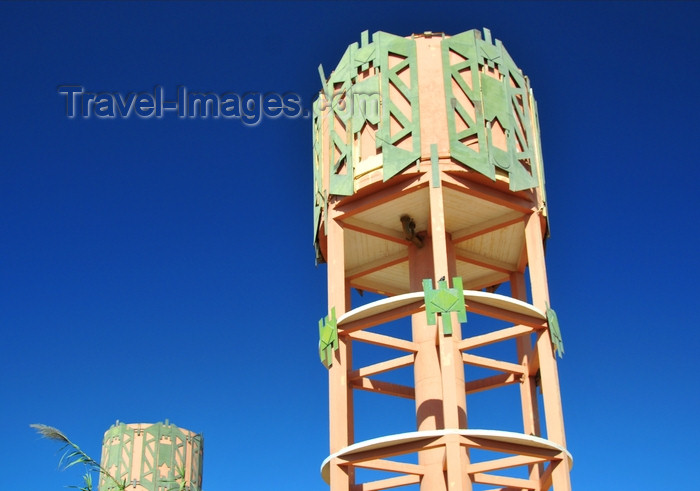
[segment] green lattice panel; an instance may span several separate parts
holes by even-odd
[[[325,202],[323,198],[327,193],[323,185],[323,154],[322,150],[323,146],[323,137],[321,113],[321,102],[320,98],[313,103],[313,133],[314,185],[314,244],[317,244],[320,224],[320,218],[325,207]]]
[[[157,491],[155,487],[158,479],[157,459],[157,455],[159,435],[159,427],[150,426],[144,433],[142,452],[143,457],[141,463],[141,470],[140,474],[141,484],[150,491]]]
[[[373,40],[378,46],[377,61],[380,71],[380,95],[382,103],[381,121],[377,134],[377,146],[382,148],[383,164],[383,179],[386,181],[420,158],[420,117],[418,99],[418,82],[415,40],[401,37],[382,32],[378,32],[373,35]],[[390,84],[410,103],[410,114],[404,114],[390,98]],[[397,143],[410,135],[412,143],[410,150],[398,147]],[[396,134],[391,135],[391,121],[393,117],[402,127]],[[409,81],[408,85],[402,81],[399,75],[403,70],[408,70]],[[402,58],[399,62],[394,64],[390,63],[390,58]]]
[[[317,260],[322,259],[318,246],[318,236],[320,220],[327,205],[329,194],[345,196],[354,194],[354,168],[356,157],[353,153],[353,143],[366,122],[377,126],[380,120],[379,76],[371,76],[363,80],[358,80],[358,74],[375,65],[377,48],[375,43],[369,43],[368,33],[364,31],[360,46],[356,43],[349,46],[331,76],[326,81],[323,67],[318,67],[324,89],[323,94],[313,105],[314,187],[314,242],[317,252]],[[327,189],[323,186],[324,164],[323,159],[326,152],[330,155],[329,184]],[[323,123],[324,119],[328,122],[329,137],[326,142],[323,133]]]
[[[530,102],[530,93],[527,81],[499,40],[495,40],[502,52],[501,56],[502,62],[501,69],[504,76],[507,98],[510,106],[509,124],[511,128],[508,137],[508,151],[512,158],[513,169],[510,173],[510,186],[512,190],[517,190],[536,187],[540,184],[535,167],[534,151],[539,142],[538,137],[532,127],[531,120],[532,116]],[[522,165],[521,161],[528,161],[532,169],[530,172]]]
[[[461,163],[495,180],[495,169],[489,163],[487,154],[470,148],[465,142],[476,142],[480,150],[487,147],[479,72],[479,58],[477,54],[477,30],[472,30],[442,40],[442,51],[449,138],[451,155]],[[462,103],[454,92],[453,83],[457,85],[459,90],[464,93],[468,102],[474,106],[474,118]],[[457,131],[457,118],[461,118],[467,128]]]
[[[540,192],[544,208],[544,213],[547,220],[547,234],[549,234],[550,227],[549,224],[549,216],[547,212],[547,204],[545,180],[543,161],[540,138],[539,120],[537,103],[532,92],[532,88],[529,91],[530,104],[533,112],[533,139],[532,137],[533,165],[534,171],[537,177]]]
[[[331,157],[329,187],[330,194],[347,196],[353,194],[353,180],[354,176],[352,162],[352,105],[351,101],[352,81],[352,61],[354,53],[357,49],[357,42],[347,48],[338,65],[329,78],[326,89],[332,93],[326,95],[329,104],[327,116],[329,123],[329,130],[330,140],[326,147]]]
[[[526,159],[532,162],[531,142],[532,132],[530,122],[530,110],[527,97],[527,88],[525,80],[520,71],[510,57],[499,39],[492,46],[489,33],[486,40],[480,41],[482,48],[489,48],[489,58],[484,57],[488,64],[496,67],[500,73],[500,80],[482,74],[482,90],[484,106],[484,116],[487,122],[497,119],[506,131],[507,150],[503,150],[492,145],[489,137],[489,158],[493,164],[509,173],[510,190],[516,191],[537,186],[537,179],[519,161]],[[517,151],[516,138],[520,143],[523,151]]]
[[[349,46],[326,82],[322,68],[320,69],[326,102],[317,101],[314,105],[315,211],[316,227],[320,219],[319,203],[329,195],[347,196],[354,193],[354,168],[353,143],[357,134],[366,122],[378,126],[375,145],[382,150],[384,180],[388,180],[420,157],[420,129],[415,41],[383,32],[374,33],[371,44],[365,31],[362,35],[362,45],[355,43]],[[331,159],[328,190],[323,190],[321,162],[323,152],[329,152]],[[390,85],[409,102],[408,114],[404,114],[389,97]],[[372,67],[378,68],[378,74],[362,80],[358,79],[357,74]],[[323,141],[321,117],[327,118],[329,127],[329,141]],[[391,121],[393,117],[401,126],[400,130],[391,135]],[[410,149],[398,147],[399,143],[406,138],[411,138]],[[399,74],[408,70],[408,84],[402,81]],[[394,56],[402,59],[396,65],[389,62]],[[378,110],[366,110],[367,104]]]
[[[191,482],[195,484],[202,481],[201,469],[202,467],[203,443],[201,435],[197,435],[193,437],[188,436],[192,444],[192,452],[193,464],[191,467]]]
[[[443,41],[442,48],[446,102],[448,109],[448,127],[451,155],[462,164],[494,180],[497,167],[508,173],[510,189],[514,191],[535,187],[539,184],[536,176],[521,163],[527,160],[534,170],[533,152],[536,136],[530,121],[529,90],[525,79],[499,40],[492,44],[489,30],[484,29],[484,40],[478,31],[474,30],[459,34]],[[506,150],[493,146],[492,126],[497,121],[504,130],[506,138]],[[481,66],[497,69],[500,74],[499,79],[482,73]],[[465,97],[474,108],[475,118],[471,116],[460,100]],[[458,131],[457,118],[461,118],[466,128]],[[467,142],[473,145],[478,144],[478,151],[468,146]],[[457,90],[464,94],[456,94],[452,84],[457,84]]]
[[[115,479],[120,482],[127,480],[131,473],[131,468],[133,456],[133,451],[134,429],[122,424],[113,427],[106,433],[103,443],[104,448],[103,459],[101,465],[110,472]],[[106,491],[116,490],[115,484],[110,480],[106,480],[102,474],[100,477],[99,490]]]

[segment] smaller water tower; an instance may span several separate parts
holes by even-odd
[[[101,464],[119,483],[126,482],[128,491],[165,491],[174,489],[190,491],[200,491],[202,482],[203,448],[203,435],[172,425],[166,419],[165,423],[149,423],[125,424],[117,421],[104,435],[102,451]],[[111,491],[116,490],[115,484],[103,475],[100,478],[99,491]]]

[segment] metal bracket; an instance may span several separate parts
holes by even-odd
[[[336,317],[335,306],[331,310],[330,315],[319,320],[319,354],[321,361],[326,368],[331,368],[333,361],[333,353],[339,348],[338,339],[337,321]]]
[[[429,325],[436,325],[436,314],[440,314],[443,322],[443,331],[444,335],[452,335],[452,324],[451,315],[442,315],[454,312],[458,312],[458,320],[460,323],[467,322],[466,308],[464,297],[463,283],[461,277],[452,278],[453,288],[448,288],[447,283],[444,278],[438,281],[438,289],[433,289],[431,279],[424,279],[422,283],[425,295],[425,301],[427,320]]]
[[[546,304],[547,309],[546,312],[547,321],[549,326],[550,337],[551,341],[554,346],[559,357],[563,359],[564,348],[563,341],[556,313],[553,309],[550,308],[548,304]]]

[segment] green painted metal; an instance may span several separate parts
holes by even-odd
[[[383,164],[383,179],[386,181],[420,158],[420,118],[418,98],[418,78],[415,40],[405,38],[380,31],[373,34],[373,42],[378,45],[377,63],[380,69],[380,93],[382,104],[381,123],[377,132],[377,146],[382,148]],[[390,100],[390,85],[393,85],[396,89],[410,104],[410,114],[405,114]],[[395,146],[398,142],[410,135],[412,142],[412,148],[408,150]],[[391,136],[391,121],[393,117],[403,128]],[[409,71],[409,85],[405,84],[398,75],[405,70]],[[390,67],[390,56],[404,58],[399,62]]]
[[[538,185],[542,201],[542,211],[546,219],[547,224],[546,233],[546,237],[549,238],[550,232],[550,226],[549,215],[547,209],[547,201],[544,168],[543,159],[541,147],[538,108],[532,89],[529,89],[528,95],[530,99],[530,103],[533,110],[533,141],[534,143],[533,156],[535,172],[538,180]]]
[[[328,150],[333,160],[331,162],[329,190],[330,194],[348,196],[354,193],[353,182],[352,134],[352,78],[351,80],[353,54],[357,49],[357,42],[348,47],[336,68],[331,75],[328,82],[328,90],[333,91],[329,103],[329,112],[326,116],[329,122],[330,141]]]
[[[338,337],[337,322],[335,309],[334,306],[331,310],[330,315],[319,320],[319,354],[321,361],[326,368],[331,368],[333,361],[334,351],[338,349]]]
[[[431,144],[430,148],[431,154],[431,175],[432,187],[439,188],[441,184],[440,182],[439,163],[439,158],[438,153],[437,144]]]
[[[369,35],[366,30],[361,36],[361,46],[356,43],[349,46],[335,69],[327,80],[323,68],[319,65],[319,74],[321,78],[323,98],[319,97],[313,104],[314,194],[314,242],[317,253],[317,261],[323,261],[318,245],[318,237],[321,216],[327,208],[328,199],[330,195],[348,196],[354,193],[354,172],[355,158],[353,154],[353,144],[356,137],[366,122],[377,126],[380,122],[379,77],[371,77],[361,81],[357,80],[358,70],[367,70],[371,64],[375,64],[377,48],[375,43],[369,43]],[[330,164],[328,190],[323,185],[323,153],[331,155],[334,159]],[[323,119],[328,121],[329,138],[323,139]]]
[[[443,334],[450,335],[453,333],[451,315],[442,315],[454,312],[458,312],[458,320],[461,324],[467,322],[466,308],[464,297],[463,283],[461,277],[456,277],[452,279],[453,288],[448,288],[447,283],[444,279],[438,280],[438,289],[433,289],[433,283],[431,279],[424,279],[422,283],[425,296],[425,301],[427,320],[429,325],[436,325],[436,314],[440,314],[443,322]]]
[[[134,483],[149,491],[161,491],[165,489],[178,489],[189,491],[196,491],[201,482],[203,447],[203,438],[201,434],[194,435],[171,424],[167,422],[134,428],[122,423],[115,424],[106,432],[103,443],[102,466],[120,482],[132,483],[132,468],[134,461],[141,463]],[[187,443],[191,443],[192,449],[190,468],[190,479],[184,483],[184,465],[187,465]],[[99,491],[117,491],[115,484],[101,475],[99,486]],[[136,455],[135,435],[143,433],[143,444],[140,449],[141,455]]]
[[[560,358],[564,357],[563,356],[564,350],[563,339],[561,333],[557,316],[554,310],[547,305],[546,315],[549,327],[550,337],[552,343],[555,347],[557,353]]]
[[[369,35],[366,31],[361,34],[361,44],[354,43],[349,46],[333,72],[327,79],[323,68],[319,65],[319,74],[322,79],[324,99],[320,98],[313,104],[314,156],[314,242],[317,247],[317,261],[320,257],[318,250],[318,236],[320,220],[330,195],[347,196],[354,194],[354,166],[358,157],[354,156],[354,141],[366,123],[378,126],[376,141],[377,148],[382,148],[385,181],[418,159],[420,154],[420,132],[415,41],[381,32],[375,33],[369,43]],[[410,114],[403,114],[389,99],[389,87],[390,83],[410,102],[411,108]],[[330,164],[328,189],[323,189],[323,157],[324,152],[330,154],[333,160]],[[378,75],[358,81],[358,73],[367,70],[371,66],[378,67]],[[413,143],[410,151],[394,146],[407,135],[411,137]],[[390,134],[391,117],[399,121],[404,128],[394,136]],[[408,86],[400,80],[398,73],[407,68],[410,74],[410,81]],[[405,59],[389,69],[389,55],[396,55]],[[323,119],[327,119],[329,138],[323,139]]]
[[[496,167],[508,172],[511,191],[516,191],[536,187],[538,183],[537,176],[530,173],[520,161],[528,161],[533,165],[535,135],[530,123],[529,87],[525,78],[499,40],[492,44],[490,32],[485,28],[483,40],[479,31],[473,30],[444,39],[442,43],[445,94],[448,111],[448,127],[451,155],[462,164],[492,179],[496,178]],[[494,146],[491,127],[497,121],[506,133],[506,150]],[[474,118],[455,94],[455,90],[461,90],[473,107]],[[499,71],[499,79],[481,72],[483,65]],[[457,118],[461,118],[467,128],[457,132]],[[465,145],[477,141],[479,151]]]
[[[539,183],[534,166],[534,148],[537,144],[530,120],[531,114],[531,109],[528,103],[530,92],[527,81],[504,47],[500,40],[496,40],[496,46],[500,52],[498,67],[502,77],[502,86],[505,90],[504,95],[508,108],[503,115],[505,123],[501,123],[506,130],[507,142],[507,153],[500,149],[494,149],[501,153],[501,158],[507,159],[508,167],[501,167],[509,172],[510,189],[514,191],[537,187]],[[527,160],[533,170],[529,172],[520,162]],[[516,144],[516,139],[520,143],[521,151]],[[484,102],[492,100],[484,98]],[[505,152],[509,156],[505,157]]]
[[[488,156],[465,145],[462,141],[477,140],[480,149],[486,147],[486,137],[481,98],[482,99],[479,72],[479,63],[477,55],[477,37],[478,31],[472,30],[442,40],[443,74],[447,108],[448,130],[450,145],[450,154],[459,162],[495,180],[495,170],[488,162]],[[461,105],[453,90],[453,83],[457,85],[460,90],[466,94],[468,100],[473,104],[475,116],[472,118],[467,108]],[[461,118],[466,124],[467,128],[457,133],[456,117]],[[452,64],[450,60],[450,51],[459,61]]]
[[[366,30],[361,33],[361,46],[364,47],[368,45],[369,43],[369,31]]]
[[[119,482],[126,480],[131,474],[131,457],[133,454],[133,445],[134,429],[123,424],[119,424],[111,427],[105,435],[103,442],[103,452],[101,465]],[[116,490],[116,486],[113,482],[106,479],[104,475],[100,475],[99,490],[104,491]],[[129,456],[125,460],[123,456]],[[108,440],[110,443],[108,447]]]
[[[349,46],[327,82],[324,80],[324,93],[328,102],[328,108],[318,107],[322,110],[329,109],[325,116],[329,122],[330,141],[321,143],[322,147],[333,155],[338,154],[331,163],[329,193],[334,195],[347,196],[354,194],[353,184],[355,159],[353,153],[353,145],[356,135],[367,121],[373,124],[379,124],[379,77],[371,77],[361,81],[357,80],[358,72],[369,69],[370,64],[376,64],[377,48],[376,43],[369,43],[369,35],[365,30],[361,37],[361,45],[354,43]],[[315,114],[321,114],[315,110]]]
[[[330,100],[332,94],[332,90],[329,90],[327,80],[322,64],[319,64],[318,69],[319,74],[321,81],[322,87],[322,91],[328,100]]]
[[[381,114],[381,102],[379,94],[380,79],[377,75],[355,83],[352,87],[350,98],[353,104],[352,117],[352,125],[355,135],[361,131],[366,122],[375,125],[379,125]]]
[[[345,103],[347,95],[353,85],[350,79],[350,59],[353,52],[357,47],[357,43],[348,46],[335,69],[327,80],[322,81],[323,85],[324,101],[319,106],[320,114],[328,121],[329,133],[329,142],[321,142],[325,151],[330,153],[332,159],[330,173],[329,193],[339,195],[348,196],[352,194],[352,146],[347,135],[352,133],[348,131],[352,110],[348,109],[349,105]],[[344,131],[341,126],[345,126]]]
[[[327,209],[324,197],[326,193],[323,185],[322,160],[323,133],[321,128],[322,122],[320,115],[320,100],[316,100],[313,105],[313,154],[314,164],[313,168],[314,176],[314,241],[314,245],[316,249],[316,258],[317,264],[322,258],[319,247],[318,236],[320,229],[320,220],[324,209]],[[322,68],[319,67],[320,73],[323,73]]]

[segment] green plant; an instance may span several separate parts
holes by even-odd
[[[68,486],[83,491],[93,491],[93,486],[92,473],[96,472],[104,476],[109,481],[115,485],[118,491],[124,491],[127,485],[126,482],[120,482],[98,463],[83,451],[78,445],[73,442],[62,432],[56,428],[42,424],[32,424],[29,426],[36,430],[39,435],[47,439],[57,441],[63,445],[60,451],[63,452],[59,462],[59,467],[66,469],[79,464],[83,464],[86,468],[86,472],[83,477],[84,481],[84,487],[74,486]]]
[[[83,475],[84,483],[84,487],[74,486],[69,486],[67,487],[77,489],[80,491],[93,491],[92,477],[91,473],[88,472]]]

